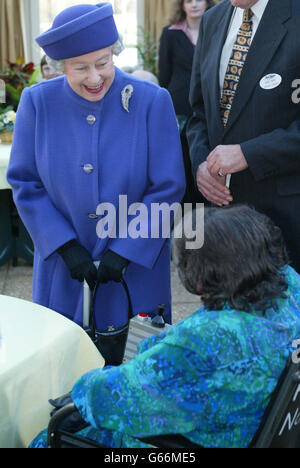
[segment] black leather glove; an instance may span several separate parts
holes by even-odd
[[[106,283],[110,281],[120,282],[130,261],[110,250],[108,250],[103,257],[99,266],[98,271],[98,281],[101,283]]]
[[[86,280],[90,288],[94,290],[97,280],[97,269],[94,264],[90,253],[75,240],[73,240],[60,247],[57,251],[62,258],[65,262],[70,272],[72,278],[81,282]]]
[[[89,426],[89,425],[81,416],[77,408],[72,414],[64,418],[64,419],[60,424],[58,429],[73,433],[79,432]],[[67,394],[54,400],[49,400],[49,402],[54,408],[50,414],[51,418],[61,409],[65,406],[73,402],[71,396],[71,392]]]

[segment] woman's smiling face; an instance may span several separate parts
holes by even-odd
[[[64,72],[71,88],[79,95],[85,99],[93,102],[101,100],[108,91],[114,81],[115,71],[113,60],[112,47],[109,47],[78,57],[67,59],[64,64]]]

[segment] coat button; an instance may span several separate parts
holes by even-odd
[[[90,174],[93,173],[94,169],[93,165],[89,164],[85,164],[83,167],[83,169],[86,174]]]
[[[88,115],[86,119],[89,125],[94,125],[96,121],[96,117],[93,115]]]

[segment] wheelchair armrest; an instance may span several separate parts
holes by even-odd
[[[77,409],[74,403],[70,403],[62,408],[53,415],[48,426],[48,430],[47,447],[50,448],[107,448],[91,440],[78,436],[77,435],[60,429],[59,427],[66,417],[77,411]]]
[[[60,434],[59,433],[59,427],[63,420],[68,416],[74,412],[77,411],[76,407],[74,403],[70,403],[62,408],[54,414],[50,420],[48,427],[48,435],[47,444],[48,448],[57,448]]]

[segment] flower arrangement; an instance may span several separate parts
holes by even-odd
[[[13,108],[12,106],[7,106],[4,110],[0,115],[0,137],[1,143],[6,144],[10,144],[12,141],[14,125],[16,117],[16,113]]]
[[[11,131],[13,130],[16,117],[16,112],[14,111],[12,106],[8,106],[4,111],[4,112],[0,114],[0,132],[6,130]]]
[[[0,70],[0,79],[4,81],[6,90],[6,102],[5,106],[12,106],[14,111],[16,111],[21,97],[22,92],[24,88],[36,84],[33,78],[35,69],[33,63],[25,64],[24,58],[19,57],[15,63],[9,62],[9,60],[3,70]],[[0,105],[0,113],[4,111],[4,107]]]
[[[12,141],[14,125],[16,117],[16,113],[20,100],[23,89],[36,83],[35,78],[35,70],[33,62],[26,64],[23,58],[19,57],[15,63],[8,61],[3,70],[0,70],[0,77],[1,83],[4,83],[5,87],[5,96],[1,98],[2,105],[0,105],[0,139],[2,144],[10,144]]]

